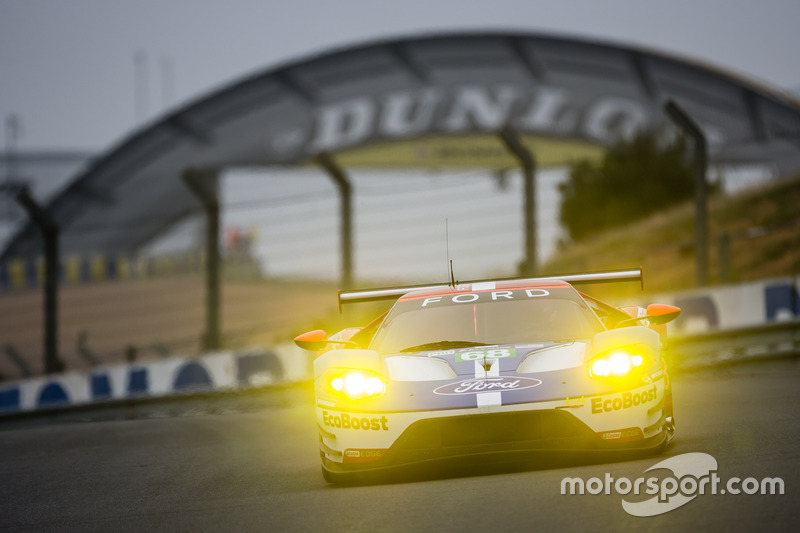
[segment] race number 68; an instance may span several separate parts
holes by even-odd
[[[462,352],[458,354],[458,360],[463,361],[472,361],[484,359],[495,359],[512,357],[516,356],[512,348],[498,348],[497,349],[481,350],[475,350],[467,352]]]

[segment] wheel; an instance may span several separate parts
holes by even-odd
[[[664,440],[661,445],[658,453],[662,453],[668,449],[674,439],[675,431],[675,425],[674,420],[672,416],[667,416],[664,423],[663,430],[665,432],[665,436]]]
[[[323,464],[321,467],[322,476],[327,483],[334,484],[353,484],[359,481],[358,473],[351,473],[335,472],[328,470]]]

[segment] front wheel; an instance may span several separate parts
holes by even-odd
[[[345,485],[355,484],[363,481],[363,473],[359,472],[334,472],[326,468],[323,464],[321,467],[322,476],[327,483]]]
[[[667,450],[672,443],[674,439],[675,433],[675,427],[674,418],[671,416],[667,416],[664,423],[663,430],[665,433],[665,437],[659,449],[659,453],[662,453]]]

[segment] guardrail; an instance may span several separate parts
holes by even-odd
[[[691,335],[674,336],[667,341],[673,367],[677,371],[742,362],[800,356],[800,321],[791,321]]]
[[[199,357],[172,357],[154,361],[99,367],[86,372],[69,372],[35,377],[12,383],[0,384],[0,420],[5,415],[99,404],[106,405],[110,402],[144,399],[169,398],[196,392],[244,390],[274,384],[287,385],[311,379],[311,354],[291,344],[284,344],[265,350],[256,349],[237,352],[223,352],[209,353]]]
[[[309,379],[311,374],[309,354],[288,343],[263,353],[235,353],[224,352],[193,358],[172,357],[163,360],[95,369],[86,373],[70,373],[36,377],[19,382],[0,385],[0,416],[70,407],[83,407],[95,404],[106,405],[115,400],[167,399],[197,391],[240,391],[268,384],[288,385]],[[673,370],[680,372],[739,363],[800,356],[800,320],[716,332],[671,337],[667,344]]]

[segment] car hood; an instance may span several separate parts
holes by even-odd
[[[578,367],[584,364],[589,340],[562,343],[548,342],[486,346],[417,352],[413,354],[401,354],[384,356],[391,379],[401,381],[429,381],[446,379],[463,376],[476,376],[476,372],[490,369],[494,375],[514,373],[532,374]]]

